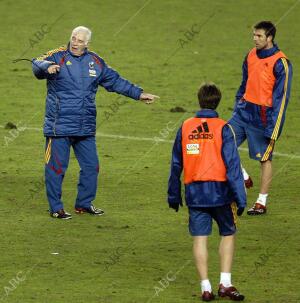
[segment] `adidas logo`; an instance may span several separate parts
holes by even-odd
[[[204,122],[201,124],[194,130],[192,132],[188,137],[190,140],[201,139],[213,139],[213,134],[208,132],[210,131],[209,130],[207,122]]]

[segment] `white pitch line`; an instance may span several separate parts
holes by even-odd
[[[276,21],[275,25],[277,26],[288,14],[292,11],[299,2],[300,0],[297,0],[286,12],[282,15],[278,21]]]
[[[125,22],[119,30],[113,35],[114,37],[118,35],[133,19],[149,4],[152,0],[148,0],[137,12],[136,10],[136,13],[129,18],[127,22]]]
[[[121,135],[115,135],[111,134],[97,133],[96,136],[99,137],[103,137],[119,139],[123,139],[139,141],[144,141],[159,142],[170,143],[174,143],[174,140],[160,139],[156,138],[142,137],[129,136]],[[287,157],[300,158],[300,155],[296,154],[289,154],[277,152],[275,152],[272,154],[278,156]],[[244,152],[249,152],[248,148],[245,148],[239,147],[239,151],[240,150]]]
[[[96,136],[101,137],[113,138],[118,139],[123,139],[139,141],[143,141],[158,142],[172,143],[175,141],[173,140],[169,140],[156,137],[155,138],[147,137],[137,137],[131,136],[119,135],[107,134],[101,133],[97,133]]]
[[[123,135],[107,134],[99,132],[95,134],[97,137],[101,137],[115,139],[121,139],[139,141],[148,141],[158,143],[156,142],[169,143],[173,143],[174,141],[175,140],[170,140],[157,137],[140,137]],[[300,155],[296,154],[291,154],[276,152],[272,154],[276,156],[287,157],[292,157],[295,159],[300,159]],[[22,127],[22,131],[28,130],[32,130],[42,132],[43,129],[38,127]],[[245,152],[249,152],[248,148],[244,148],[240,147],[239,150]],[[0,127],[4,128],[3,124]]]

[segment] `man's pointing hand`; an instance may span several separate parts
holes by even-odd
[[[47,61],[52,63],[53,64],[49,66],[47,70],[49,74],[55,74],[60,71],[60,66],[56,64],[54,63],[56,62],[49,61]]]
[[[155,100],[155,98],[160,98],[159,96],[151,94],[146,93],[142,93],[140,96],[140,100],[147,104],[150,104],[154,102]]]

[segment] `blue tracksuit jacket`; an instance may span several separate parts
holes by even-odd
[[[212,181],[202,182],[204,181],[195,182],[185,185],[185,198],[187,206],[192,207],[213,207],[225,205],[235,201],[238,207],[246,207],[246,194],[243,177],[241,169],[240,158],[235,141],[234,134],[229,126],[225,125],[223,128],[222,137],[223,141],[222,148],[222,155],[227,171],[227,182],[221,182]],[[173,148],[172,154],[171,169],[168,186],[168,204],[177,203],[182,202],[181,193],[181,183],[180,178],[183,168],[182,145],[182,128],[180,128],[177,133]],[[213,118],[218,117],[217,112],[209,109],[203,109],[196,113],[196,117],[207,118]]]
[[[236,101],[232,119],[236,120],[240,120],[247,123],[250,127],[259,128],[264,130],[264,136],[271,139],[276,140],[278,139],[281,133],[285,119],[285,115],[290,95],[292,75],[292,65],[287,59],[279,59],[274,66],[274,75],[276,79],[273,91],[273,106],[262,108],[262,106],[249,102],[243,101],[243,96],[245,92],[248,76],[247,55],[243,63],[243,76],[241,84],[236,95]],[[275,44],[271,49],[261,50],[256,51],[259,58],[265,58],[270,56],[279,51],[279,47]],[[279,131],[274,131],[276,125],[279,125]],[[283,64],[283,60],[287,62],[286,66]]]
[[[44,136],[86,136],[95,135],[96,129],[96,112],[95,97],[99,85],[103,87],[110,92],[115,92],[134,99],[138,100],[142,92],[141,88],[120,77],[118,73],[107,65],[102,58],[95,53],[86,49],[83,55],[79,56],[75,56],[69,51],[69,47],[62,47],[47,53],[47,54],[41,57],[33,60],[32,68],[35,76],[39,79],[47,79],[47,90],[44,132]],[[52,61],[61,66],[59,73],[50,75],[47,70],[50,65],[48,61]]]

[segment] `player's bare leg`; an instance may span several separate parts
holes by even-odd
[[[219,248],[220,264],[221,273],[220,276],[220,283],[218,293],[219,297],[225,298],[229,298],[235,301],[244,301],[244,296],[238,292],[238,290],[232,285],[231,280],[231,270],[233,261],[235,241],[235,235],[230,235],[228,236],[222,236]]]
[[[235,238],[234,234],[229,236],[222,236],[221,241],[219,247],[220,265],[221,273],[231,273],[232,264],[234,252],[234,246]]]
[[[210,301],[214,299],[210,282],[208,278],[208,251],[207,247],[208,237],[206,236],[194,236],[193,239],[194,240],[193,245],[193,251],[196,267],[201,281],[202,299],[204,301]]]
[[[208,278],[208,256],[207,243],[208,237],[206,236],[195,236],[194,239],[193,248],[193,252],[198,273],[201,280],[207,280]]]
[[[260,192],[257,200],[254,204],[247,212],[248,215],[258,215],[265,214],[267,210],[266,206],[268,193],[271,184],[272,178],[272,161],[270,160],[266,160],[268,161],[261,162],[261,183]]]
[[[267,161],[261,162],[261,184],[260,193],[263,194],[268,194],[269,189],[271,184],[272,178],[272,161],[268,160]]]

